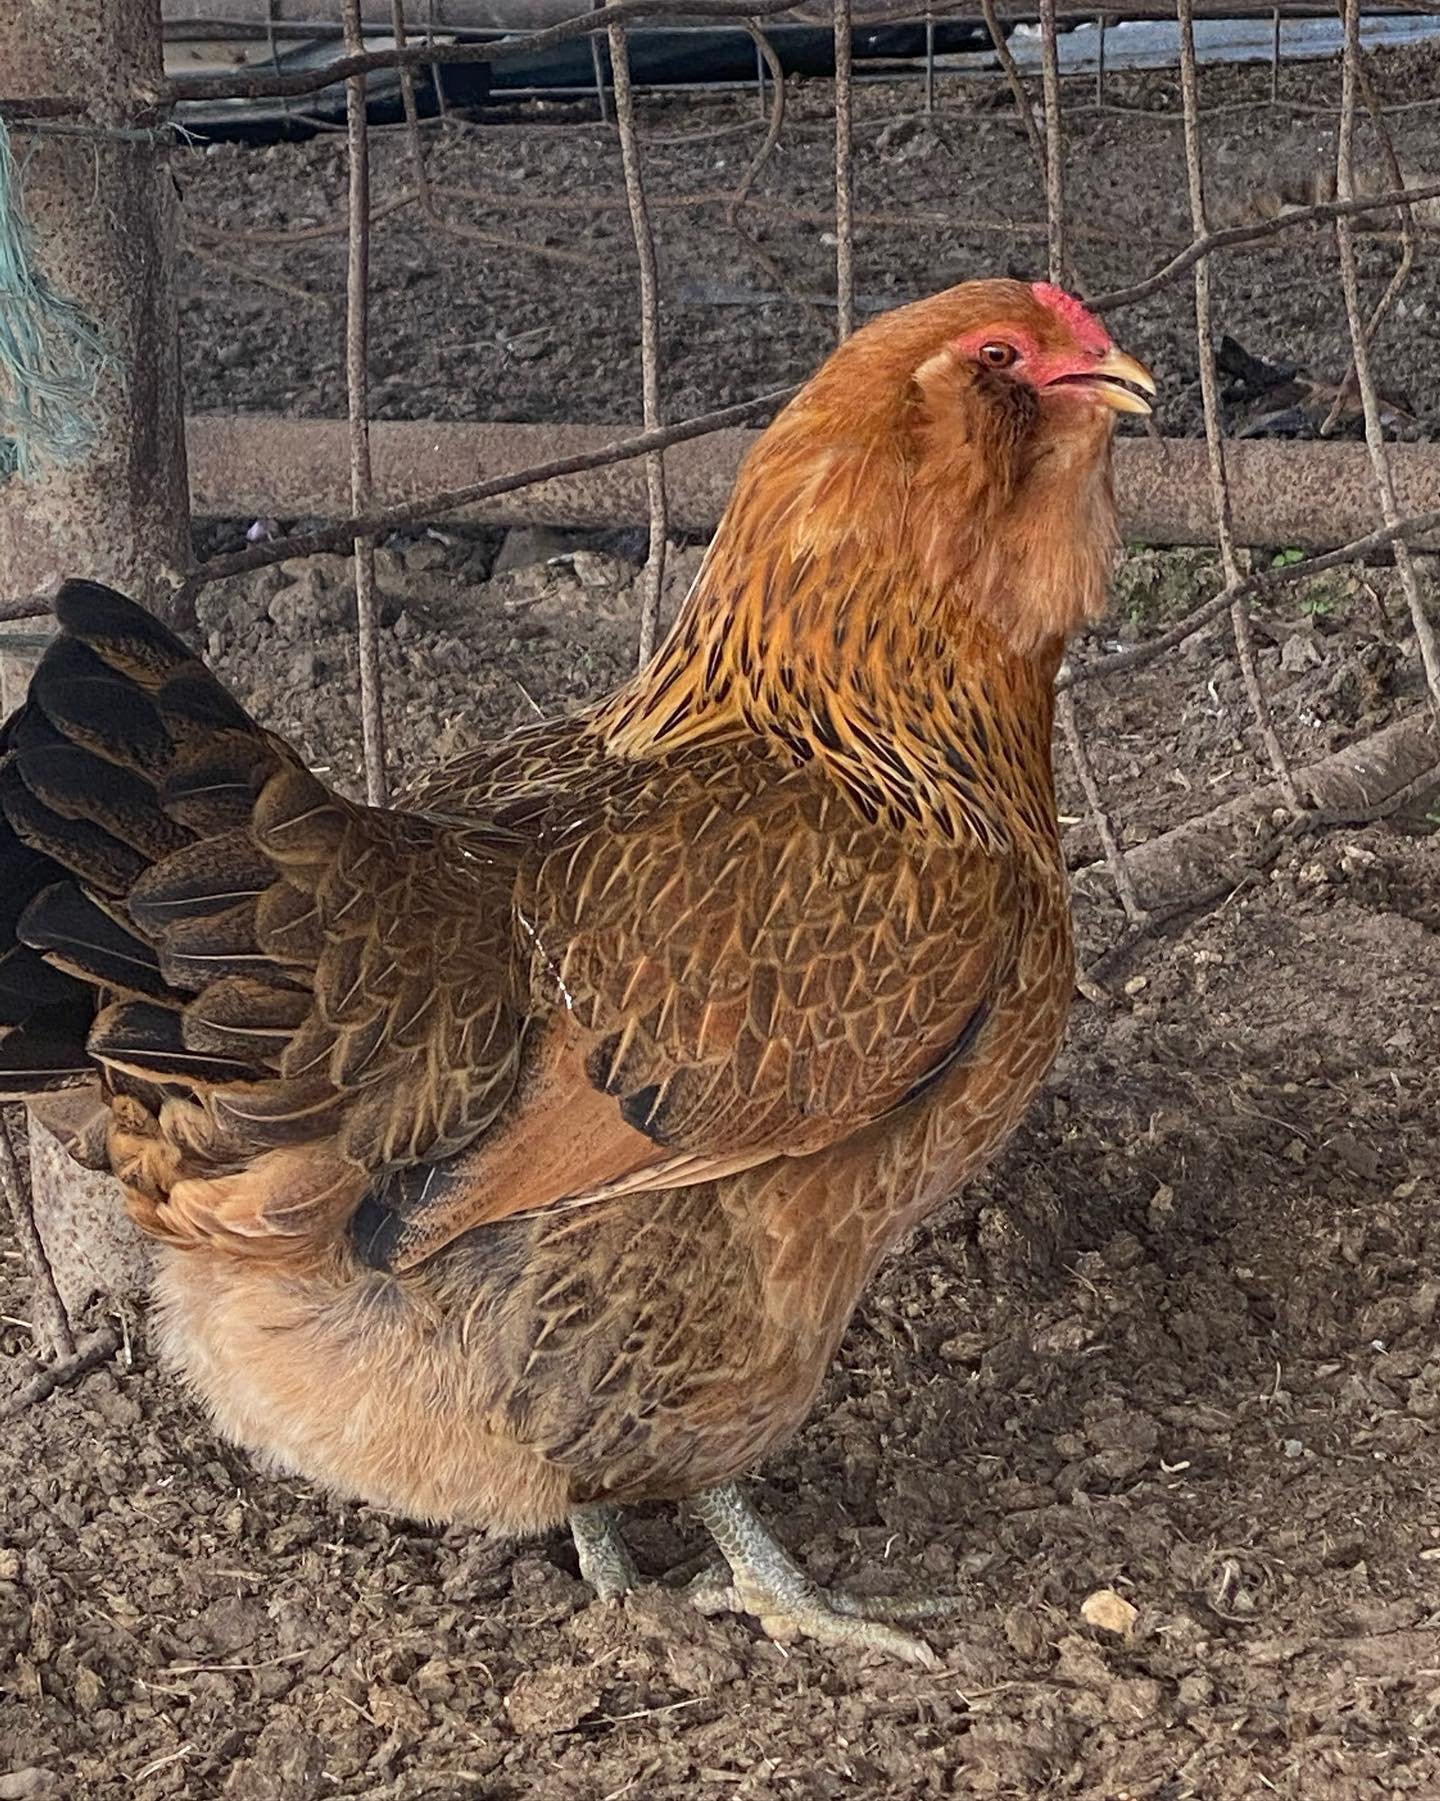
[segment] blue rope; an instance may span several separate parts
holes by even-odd
[[[109,357],[96,328],[74,304],[59,295],[35,263],[32,235],[21,207],[20,178],[4,122],[0,118],[0,479],[33,477],[45,461],[68,462],[83,454],[94,442],[96,389]]]

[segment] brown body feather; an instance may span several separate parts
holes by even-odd
[[[956,364],[956,335],[1019,309],[1040,335],[1061,326],[1017,284],[973,284],[877,323],[839,353],[758,445],[677,627],[650,670],[586,715],[529,730],[439,772],[389,813],[337,798],[238,710],[179,643],[109,592],[72,583],[58,608],[65,634],[6,733],[4,854],[29,899],[0,968],[1,1061],[30,1089],[98,1065],[112,1112],[108,1153],[142,1225],[168,1245],[158,1284],[167,1344],[224,1429],[274,1462],[410,1514],[521,1530],[551,1524],[582,1501],[684,1495],[742,1472],[799,1426],[875,1263],[1006,1138],[1054,1057],[1072,989],[1071,940],[1050,773],[1051,692],[1065,632],[1100,606],[1114,534],[1107,419],[1097,408],[1046,409],[1025,385]],[[72,1022],[86,996],[96,1012],[82,1056]]]

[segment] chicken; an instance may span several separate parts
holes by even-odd
[[[1046,284],[969,282],[876,321],[839,349],[758,441],[674,631],[646,671],[579,716],[534,726],[448,765],[388,810],[340,798],[245,713],[180,641],[124,597],[85,581],[61,589],[58,636],[4,733],[0,788],[0,1086],[13,1095],[97,1077],[109,1114],[106,1154],[140,1226],[161,1243],[155,1296],[162,1347],[225,1432],[268,1465],[410,1517],[523,1535],[572,1521],[584,1571],[605,1595],[635,1580],[613,1510],[641,1500],[690,1498],[726,1560],[695,1598],[755,1613],[767,1627],[929,1659],[922,1641],[809,1581],[752,1513],[737,1481],[800,1427],[876,1263],[1005,1141],[1055,1056],[1073,985],[1072,944],[1050,766],[1052,687],[1067,631],[1102,610],[1116,535],[1109,452],[1117,413],[1145,413],[1155,384],[1078,302]]]

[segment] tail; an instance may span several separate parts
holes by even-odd
[[[279,776],[298,788],[288,812],[313,815],[333,799],[283,743],[261,729],[177,637],[134,603],[98,583],[66,582],[54,609],[61,629],[32,677],[27,699],[0,732],[0,1098],[15,1099],[91,1081],[102,1072],[114,1114],[109,1155],[139,1211],[160,1206],[186,1171],[184,1158],[159,1126],[167,1103],[228,1084],[251,1088],[275,1074],[270,1055],[307,1013],[311,997],[256,940],[256,898],[278,884],[275,863],[259,854],[250,831],[260,793]]]
[[[19,1097],[100,1077],[112,1111],[108,1155],[142,1227],[180,1243],[222,1239],[231,1248],[279,1256],[346,1220],[376,1173],[451,1153],[493,1119],[515,1076],[519,1028],[503,998],[511,859],[504,843],[412,814],[359,807],[326,790],[285,742],[264,731],[174,635],[125,597],[95,583],[69,581],[55,603],[60,629],[0,742],[0,1097]]]
[[[55,610],[62,633],[40,661],[25,702],[0,731],[0,1094],[11,1099],[85,1082],[97,1072],[88,1042],[98,1011],[113,997],[139,1002],[174,998],[155,945],[135,929],[126,903],[149,869],[195,843],[245,826],[262,783],[279,768],[285,749],[259,728],[174,635],[132,602],[99,584],[71,580],[60,591]]]

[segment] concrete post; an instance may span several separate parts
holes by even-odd
[[[84,574],[110,582],[164,613],[189,560],[189,519],[173,273],[177,210],[166,145],[142,133],[162,119],[156,105],[163,73],[159,0],[11,0],[0,8],[0,108],[12,121],[23,206],[30,223],[36,259],[52,286],[95,325],[109,358],[95,397],[93,446],[70,464],[45,466],[29,479],[0,477],[0,592],[9,597],[44,593],[67,575]],[[27,105],[66,128],[90,128],[96,136],[28,135],[23,124]],[[106,137],[106,131],[139,131],[138,139]]]
[[[166,144],[155,134],[163,73],[160,0],[5,0],[0,5],[0,106],[15,141],[21,205],[30,225],[34,258],[51,287],[94,325],[106,355],[94,400],[92,441],[72,462],[42,461],[33,472],[0,474],[0,596],[46,595],[69,574],[105,580],[171,617],[175,590],[189,562],[189,522],[173,273],[176,209]],[[50,1149],[46,1128],[36,1123],[35,1217],[62,1292],[77,1300],[87,1282],[125,1293],[134,1288],[138,1260],[116,1225],[124,1218],[117,1184],[91,1176]],[[44,639],[43,620],[18,627],[8,653],[0,639],[0,704],[6,714],[16,705]],[[26,133],[27,117],[56,122],[74,134]]]

